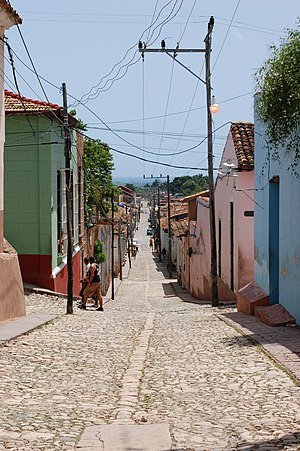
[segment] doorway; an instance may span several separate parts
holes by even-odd
[[[269,185],[269,300],[270,304],[274,304],[279,303],[279,185],[279,176],[271,178]]]

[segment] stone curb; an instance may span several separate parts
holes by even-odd
[[[265,354],[278,366],[287,373],[294,383],[300,386],[300,379],[299,374],[289,369],[289,362],[275,355],[275,353],[270,351],[259,335],[254,333],[245,327],[228,318],[227,318],[220,314],[218,314],[217,317],[228,325],[236,330],[242,335],[256,345],[258,345]]]

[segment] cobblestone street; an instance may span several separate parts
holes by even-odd
[[[86,428],[106,424],[147,424],[168,423],[173,450],[300,450],[300,403],[299,388],[283,370],[275,365],[261,350],[236,330],[217,317],[219,313],[232,311],[230,308],[213,309],[208,305],[185,303],[175,295],[172,287],[164,275],[162,263],[157,262],[149,248],[145,231],[147,220],[145,214],[136,237],[140,244],[140,250],[127,279],[123,280],[114,300],[106,303],[103,312],[74,310],[74,315],[65,315],[66,300],[57,297],[35,294],[27,295],[27,312],[57,313],[58,317],[51,322],[27,334],[1,345],[0,363],[0,449],[23,450],[74,450]]]

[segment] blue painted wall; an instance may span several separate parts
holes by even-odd
[[[292,156],[288,157],[284,156],[284,149],[280,149],[281,161],[276,161],[268,157],[268,147],[264,138],[266,134],[263,126],[255,114],[255,192],[254,259],[254,279],[270,297],[270,303],[280,302],[295,318],[298,325],[300,322],[300,186],[300,179],[296,178],[288,168],[292,161]],[[279,175],[279,185],[269,181]],[[276,292],[276,278],[278,282],[278,296]],[[300,175],[300,165],[298,165],[298,172]],[[278,226],[276,223],[278,217]]]

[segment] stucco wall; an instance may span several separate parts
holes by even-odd
[[[5,151],[5,201],[6,205],[5,224],[5,235],[20,255],[20,263],[24,281],[33,283],[56,290],[52,274],[56,274],[56,281],[61,280],[59,288],[64,294],[65,274],[58,275],[67,256],[58,256],[57,233],[57,171],[65,168],[64,145],[61,135],[61,129],[56,122],[51,119],[40,116],[31,115],[29,120],[35,132],[34,136],[27,120],[22,116],[8,116],[7,121]],[[71,168],[73,172],[73,188],[77,183],[77,149],[73,145],[72,150]],[[74,292],[78,291],[77,282],[81,276],[80,267],[74,263]],[[74,219],[73,224],[77,226],[77,217],[74,212]],[[74,239],[75,247],[79,239]],[[20,139],[22,145],[18,146]]]
[[[237,177],[227,176],[217,178],[215,193],[216,215],[216,230],[218,273],[223,282],[220,286],[220,299],[230,296],[230,292],[224,288],[233,288],[234,293],[253,279],[254,243],[254,224],[253,217],[245,217],[244,211],[253,211],[254,181],[254,171],[238,171]],[[229,158],[235,165],[236,170],[238,165],[231,133],[229,133],[220,164],[220,169]],[[232,278],[231,258],[230,213],[230,203],[232,203],[233,213],[233,287],[231,286]],[[219,274],[219,270],[220,254],[221,256],[221,274]],[[221,240],[219,238],[219,220],[221,229]],[[219,244],[221,242],[221,252],[219,252]]]
[[[208,299],[211,297],[209,285],[210,275],[210,246],[209,223],[209,203],[199,198],[197,201],[197,220],[196,224],[190,223],[190,240],[189,245],[193,251],[192,255],[188,258],[189,262],[188,269],[189,269],[190,293],[195,297],[199,299]]]
[[[4,223],[3,215],[4,205],[4,176],[3,157],[4,147],[3,149],[4,143],[5,126],[4,103],[4,80],[3,75],[0,79],[0,109],[1,113],[0,118],[0,253],[3,252]],[[1,74],[4,74],[4,57],[3,59],[4,51],[4,45],[3,38],[4,32],[2,27],[0,25],[0,38],[1,36],[0,45],[0,52],[1,56],[0,61],[0,68]]]
[[[22,279],[21,276],[17,254],[0,253],[0,321],[5,321],[13,318],[20,317],[25,315],[25,303]]]
[[[278,300],[295,318],[300,325],[300,280],[299,276],[300,266],[300,235],[299,231],[300,215],[299,203],[300,191],[300,180],[295,177],[288,168],[292,162],[292,158],[285,159],[284,149],[278,149],[282,157],[280,163],[268,157],[268,147],[264,139],[260,135],[267,136],[263,126],[255,115],[255,166],[255,251],[254,274],[255,280],[268,295],[271,290],[269,247],[270,243],[269,237],[275,228],[269,215],[273,213],[270,208],[270,180],[275,176],[279,176],[279,237],[278,242],[279,246],[279,259],[278,282],[279,287]],[[300,165],[296,169],[300,174]]]

